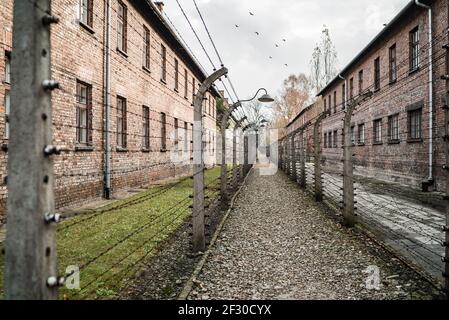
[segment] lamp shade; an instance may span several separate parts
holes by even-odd
[[[258,100],[259,102],[266,103],[270,103],[274,102],[274,100],[270,95],[266,94],[262,95]]]

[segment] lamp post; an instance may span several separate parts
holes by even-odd
[[[235,103],[228,108],[224,113],[221,120],[221,153],[221,182],[221,197],[222,203],[227,203],[228,199],[227,192],[227,174],[226,151],[226,131],[229,119],[229,118],[236,109],[241,106],[243,102],[249,102],[255,100],[261,91],[266,92],[257,101],[264,103],[269,103],[274,102],[274,99],[270,96],[265,88],[260,88],[256,93],[254,97],[250,99],[246,100],[241,100]]]

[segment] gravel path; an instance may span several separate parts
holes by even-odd
[[[260,176],[257,171],[252,174],[237,201],[235,207],[225,225],[223,230],[191,292],[189,299],[426,299],[435,298],[437,293],[432,286],[364,235],[340,226],[322,206],[315,203],[312,198],[280,172],[273,176]],[[380,288],[376,290],[365,288],[368,275],[365,271],[369,266],[377,266],[380,271]]]

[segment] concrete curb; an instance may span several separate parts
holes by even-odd
[[[177,300],[185,301],[191,292],[193,288],[194,282],[195,284],[197,278],[201,272],[206,262],[209,257],[211,252],[214,247],[219,235],[221,232],[230,214],[234,207],[235,201],[240,194],[242,189],[246,184],[249,177],[253,171],[253,167],[245,178],[242,184],[231,200],[230,206],[217,228],[211,240],[209,247],[206,251],[201,259],[198,263],[192,275],[186,284],[179,296]]]

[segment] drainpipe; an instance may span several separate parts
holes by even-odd
[[[340,74],[339,73],[339,78],[345,81],[345,91],[344,96],[345,94],[344,101],[344,109],[346,109],[347,103],[347,94],[348,86],[347,79],[345,78]]]
[[[433,181],[433,55],[432,32],[432,7],[422,3],[417,0],[415,0],[415,5],[419,6],[428,10],[428,42],[429,50],[428,54],[429,64],[429,121],[429,179],[428,177],[429,182]]]
[[[110,199],[111,193],[110,164],[110,33],[111,5],[110,0],[105,0],[105,20],[104,51],[104,169],[103,167],[104,175],[104,196],[106,199]]]

